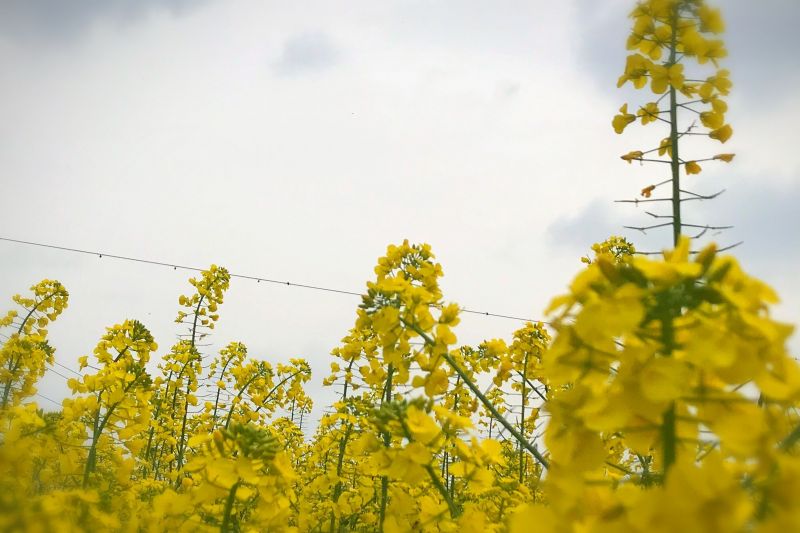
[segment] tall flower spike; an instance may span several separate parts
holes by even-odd
[[[658,183],[642,189],[642,196],[649,198],[654,189],[662,185],[671,184],[671,214],[662,216],[672,219],[672,224],[656,224],[631,229],[645,230],[671,226],[673,230],[673,244],[677,243],[684,227],[704,227],[705,225],[685,224],[682,219],[681,205],[684,200],[680,195],[687,188],[681,185],[680,166],[685,165],[686,175],[699,174],[700,168],[699,161],[714,160],[726,160],[718,157],[706,158],[694,157],[686,164],[681,156],[684,152],[685,134],[699,135],[695,130],[697,117],[706,131],[704,135],[724,143],[732,136],[732,127],[724,122],[727,106],[721,97],[727,95],[731,86],[727,70],[718,68],[718,60],[727,55],[723,41],[714,37],[725,29],[719,11],[706,5],[704,0],[641,0],[630,14],[634,24],[626,46],[632,53],[627,57],[624,71],[618,82],[618,88],[629,82],[637,89],[646,88],[648,80],[651,92],[659,96],[658,101],[644,104],[635,115],[628,113],[628,104],[624,104],[612,122],[615,132],[619,134],[639,116],[642,124],[661,123],[669,128],[669,134],[658,147],[632,151],[621,157],[626,161],[652,161],[646,156],[656,151],[660,157],[667,154],[667,159],[657,160],[669,164],[670,174]],[[715,69],[710,75],[703,72],[709,64]],[[689,119],[680,120],[682,113],[691,113]],[[639,199],[626,201],[638,205]]]

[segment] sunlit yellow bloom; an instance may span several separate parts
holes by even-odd
[[[672,155],[672,149],[671,140],[668,136],[667,138],[663,138],[660,142],[658,150],[659,157],[664,155],[667,154],[671,157]]]
[[[699,174],[702,169],[699,164],[694,161],[689,161],[685,163],[685,170],[687,175],[695,174]]]
[[[625,127],[636,120],[636,116],[627,112],[627,104],[624,104],[619,110],[620,114],[616,115],[612,121],[612,125],[616,133],[620,134],[624,131]]]
[[[633,151],[621,156],[621,160],[622,159],[626,161],[630,164],[634,160],[640,159],[644,156],[642,151]]]
[[[709,137],[713,139],[718,140],[722,143],[725,143],[732,135],[733,131],[730,125],[725,125],[720,128],[714,130],[709,133]]]
[[[703,125],[711,129],[716,129],[722,127],[724,124],[724,116],[722,113],[718,113],[714,111],[704,112],[700,113],[700,118]]]
[[[654,102],[650,102],[643,107],[638,110],[637,114],[641,119],[642,124],[645,125],[651,122],[657,121],[659,116],[659,109],[658,104]]]
[[[618,80],[617,86],[622,87],[627,81],[631,81],[635,88],[639,89],[645,86],[647,82],[647,75],[652,63],[640,54],[632,54],[627,57],[624,73]]]
[[[669,86],[679,89],[683,86],[684,81],[683,68],[683,64],[679,63],[668,67],[659,65],[653,65],[650,70],[651,76],[651,88],[654,93],[661,94],[665,92]]]
[[[715,9],[705,5],[701,5],[698,12],[700,23],[700,30],[718,34],[725,31],[725,26],[719,9]]]

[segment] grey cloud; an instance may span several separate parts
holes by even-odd
[[[103,19],[120,24],[136,23],[153,10],[163,9],[176,16],[204,4],[208,0],[20,0],[4,0],[0,5],[0,38],[22,41],[26,44],[60,43],[80,37],[95,21]]]
[[[552,245],[565,249],[569,249],[573,255],[588,253],[593,243],[604,241],[611,235],[623,236],[635,244],[638,250],[647,251],[660,250],[670,242],[670,234],[668,229],[657,229],[644,234],[635,230],[625,229],[624,226],[643,226],[654,222],[646,213],[644,208],[637,208],[629,204],[615,204],[609,201],[596,200],[574,214],[556,219],[547,229],[546,236]]]
[[[340,57],[339,49],[327,34],[320,32],[310,32],[292,36],[285,42],[280,56],[274,65],[277,72],[281,74],[290,75],[312,71],[318,71],[326,69],[337,63]]]
[[[559,218],[548,227],[547,234],[549,241],[553,244],[580,250],[590,247],[592,243],[601,241],[617,231],[618,227],[613,221],[613,212],[610,206],[603,202],[596,200],[586,206],[583,210],[568,216]]]
[[[699,207],[698,214],[701,219],[712,217],[722,222],[734,224],[734,228],[726,233],[732,242],[745,241],[740,254],[759,264],[780,266],[800,257],[800,234],[797,230],[800,226],[800,185],[796,182],[782,186],[764,185],[752,177],[747,183],[736,183],[718,200]]]
[[[753,180],[745,181],[732,176],[731,181],[735,182],[725,194],[712,201],[685,204],[684,219],[711,225],[734,225],[732,229],[706,237],[723,245],[744,241],[742,245],[736,252],[747,264],[751,264],[763,272],[770,272],[800,257],[800,234],[796,230],[800,225],[800,184],[765,186]],[[669,229],[650,230],[646,236],[637,231],[622,229],[623,225],[643,226],[653,222],[642,210],[614,204],[595,201],[572,216],[562,217],[548,227],[547,236],[552,243],[573,249],[581,253],[590,248],[591,244],[603,240],[612,234],[621,234],[633,241],[639,250],[658,250],[671,244]],[[779,265],[776,261],[776,256],[781,258]]]

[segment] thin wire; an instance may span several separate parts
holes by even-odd
[[[59,376],[68,381],[71,379],[75,379],[74,378],[70,378],[60,373],[54,369],[53,368],[49,368],[48,370]]]
[[[77,375],[78,376],[82,377],[85,376],[77,371],[76,371],[71,368],[64,365],[56,361],[53,363]]]
[[[58,402],[38,392],[34,394],[56,405],[60,406],[63,404],[60,402]]]
[[[201,273],[204,269],[197,267],[182,265],[161,261],[111,254],[103,252],[80,249],[3,237],[0,237],[0,241],[4,241],[19,244],[39,247],[96,256],[100,258],[107,257],[120,260],[159,266],[170,267],[175,270],[179,269]],[[361,293],[316,285],[283,281],[262,277],[231,273],[230,277],[255,281],[308,289],[362,297]],[[504,319],[526,322],[541,322],[550,326],[550,322],[504,314],[481,311],[465,308],[460,308],[460,312]]]

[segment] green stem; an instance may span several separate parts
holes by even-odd
[[[678,146],[679,140],[677,112],[678,107],[676,91],[674,86],[670,85],[669,90],[669,102],[671,161],[670,160],[672,183],[672,192],[673,242],[676,246],[680,238],[682,224],[681,219],[680,180],[680,167],[679,150]],[[676,3],[671,19],[672,35],[670,46],[670,53],[669,60],[666,66],[668,68],[676,63],[677,41],[677,34],[678,4]]]
[[[780,444],[780,449],[786,451],[792,448],[796,442],[800,441],[800,425],[797,425],[792,431]]]
[[[527,353],[524,358],[521,386],[521,420],[520,425],[521,433],[525,436],[525,417],[526,395],[527,367],[528,355]],[[526,456],[521,445],[519,447],[519,482],[520,484],[524,483],[525,477]]]
[[[525,449],[529,451],[544,468],[549,468],[549,463],[534,445],[533,445],[510,423],[500,414],[490,400],[479,390],[477,386],[453,359],[448,353],[444,353],[442,356],[448,364],[460,377],[491,414]],[[419,334],[428,345],[435,346],[435,342],[418,325],[407,322],[405,319],[401,319],[405,325],[409,327]]]
[[[16,360],[12,359],[9,360],[9,366],[10,376],[4,384],[4,388],[2,404],[0,408],[5,409],[7,406],[10,393],[13,387],[14,374],[15,374],[19,367],[21,362],[21,358],[17,358]]]
[[[339,451],[336,470],[337,480],[332,497],[332,503],[336,505],[341,494],[343,485],[341,480],[341,476],[343,467],[343,462],[345,454],[347,442],[349,438],[353,425],[347,424],[345,432],[339,444]],[[335,513],[332,510],[330,520],[330,533],[333,533],[335,529],[336,521]]]
[[[379,525],[379,529],[380,533],[383,533],[384,523],[388,497],[388,477],[384,475],[381,478],[381,495]],[[381,404],[390,401],[392,393],[392,381],[394,368],[392,364],[389,364],[387,379],[384,394],[381,399]],[[389,448],[391,443],[391,436],[388,431],[384,431],[383,438],[385,448]]]
[[[188,398],[191,386],[191,380],[187,380],[187,386],[185,394],[184,411],[182,418],[182,423],[180,437],[178,441],[177,469],[180,470],[182,466],[186,444],[184,440],[186,436],[186,429],[188,417],[188,407],[189,403]],[[176,479],[178,485],[180,482],[180,475]]]
[[[663,449],[663,467],[664,479],[666,479],[667,472],[674,463],[676,459],[676,445],[677,441],[676,432],[676,411],[675,402],[673,401],[666,410],[663,415],[663,420],[661,428],[661,434]],[[665,356],[670,357],[674,348],[674,327],[671,316],[662,317],[662,336],[665,349]]]
[[[88,485],[89,477],[94,468],[96,455],[96,447],[99,434],[102,430],[98,431],[100,424],[100,420],[101,412],[99,407],[96,413],[95,413],[92,431],[92,440],[85,465],[82,485],[85,489]],[[100,393],[98,394],[98,402],[99,400]]]
[[[336,504],[341,494],[343,485],[341,478],[343,467],[343,463],[346,450],[347,441],[353,428],[351,424],[346,423],[346,430],[339,444],[339,455],[337,459],[337,480],[332,499],[334,504]],[[330,533],[334,533],[336,522],[335,514],[332,509],[330,523]],[[347,401],[348,387],[348,381],[345,379],[342,395],[342,402]],[[356,359],[351,359],[347,368],[347,372],[349,373]],[[342,525],[340,522],[340,530]]]
[[[292,379],[296,376],[304,372],[304,370],[300,369],[288,376],[283,379],[270,390],[261,403],[255,410],[257,414],[263,406],[266,405],[267,401],[271,398],[272,394],[275,393],[278,388],[288,381]],[[241,391],[244,392],[244,389]]]
[[[441,480],[431,465],[427,464],[424,467],[436,489],[446,501],[452,519],[455,519],[459,517],[460,513]]]
[[[236,406],[249,386],[258,378],[262,376],[261,372],[259,371],[244,384],[237,394],[235,400],[231,401],[231,405],[227,416],[224,428],[227,429],[230,424],[234,410]]]
[[[457,518],[460,514],[459,510],[452,499],[447,489],[440,478],[436,473],[433,467],[429,464],[425,464],[423,467],[429,475],[430,479],[437,490],[446,502],[452,519]],[[405,436],[408,439],[409,443],[414,442],[414,440],[408,427],[402,416],[399,420]]]
[[[44,302],[55,296],[58,292],[54,292],[47,295],[43,298],[36,302],[34,306],[30,309],[26,316],[23,320],[18,328],[17,333],[19,335],[21,334],[27,322],[31,317],[35,311],[37,311],[39,306]]]
[[[212,419],[214,426],[216,426],[217,414],[221,389],[222,388],[218,387],[217,388],[216,396],[213,410]],[[220,381],[224,380],[226,368],[236,355],[234,352],[224,363],[220,371]]]
[[[89,477],[96,467],[96,449],[99,438],[110,419],[117,406],[124,400],[124,396],[139,382],[139,378],[143,375],[144,369],[123,389],[123,399],[116,402],[108,406],[104,415],[100,418],[101,409],[99,406],[95,418],[92,440],[84,471],[83,484],[84,489],[88,485]],[[98,403],[99,403],[102,390],[98,395]]]
[[[233,509],[233,504],[238,487],[240,483],[237,481],[231,488],[228,496],[226,502],[224,510],[223,519],[220,529],[221,533],[227,533],[231,530],[230,526],[232,507]]]

